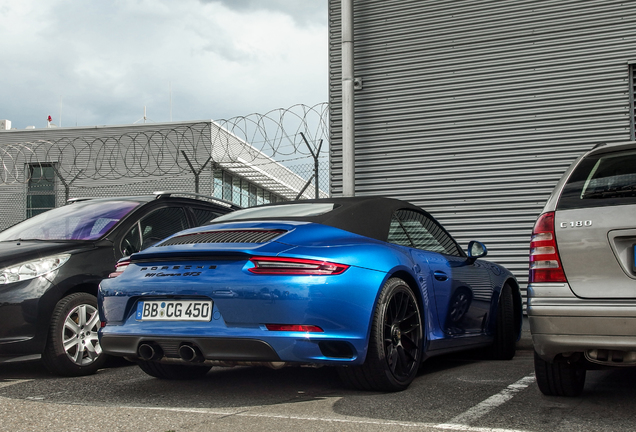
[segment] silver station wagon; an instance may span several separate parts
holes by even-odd
[[[530,249],[530,275],[527,310],[535,351],[535,372],[539,388],[545,395],[576,396],[583,392],[587,368],[602,366],[636,366],[636,141],[607,145],[600,145],[577,159],[559,181],[534,227]]]

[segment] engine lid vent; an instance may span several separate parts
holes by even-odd
[[[160,247],[167,246],[195,244],[212,243],[266,243],[287,232],[286,230],[264,230],[247,229],[243,230],[227,230],[209,231],[182,235],[171,238],[158,245]]]

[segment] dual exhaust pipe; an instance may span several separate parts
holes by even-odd
[[[138,349],[138,357],[145,361],[157,361],[164,357],[164,353],[161,347],[157,344],[153,342],[147,342],[140,345]],[[205,360],[199,348],[189,344],[184,343],[179,347],[178,354],[181,359],[186,362],[197,363],[203,362]]]
[[[139,358],[145,361],[159,361],[177,363],[185,362],[190,363],[204,363],[210,366],[232,367],[237,366],[261,366],[268,367],[272,369],[280,369],[289,365],[284,362],[268,362],[246,361],[233,361],[211,360],[206,360],[198,347],[189,343],[183,343],[179,346],[178,353],[179,359],[172,357],[164,358],[164,350],[155,342],[143,342],[139,347],[137,353]]]

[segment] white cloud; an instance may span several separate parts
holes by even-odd
[[[0,40],[5,41],[2,51],[0,117],[12,120],[14,127],[23,128],[29,125],[44,126],[46,117],[51,114],[57,124],[62,100],[62,126],[132,123],[142,117],[144,105],[151,120],[170,121],[170,87],[172,91],[172,119],[176,121],[225,118],[286,107],[300,103],[311,105],[327,100],[327,0],[276,0],[208,2],[196,0],[51,0],[47,2],[0,0]]]

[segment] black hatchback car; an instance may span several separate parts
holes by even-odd
[[[204,224],[217,217],[238,208],[225,202],[184,197],[182,193],[159,192],[149,196],[122,197],[70,200],[69,204],[40,214],[0,232],[0,362],[35,359],[41,357],[47,369],[56,374],[74,376],[91,374],[104,365],[105,358],[96,335],[100,325],[97,309],[96,296],[99,282],[111,273],[120,258],[142,250],[179,231]]]

